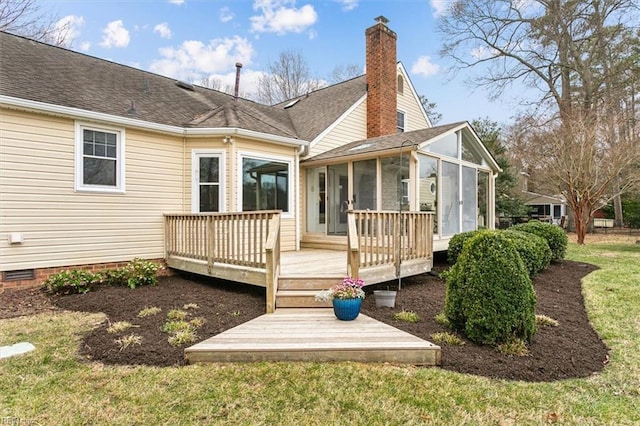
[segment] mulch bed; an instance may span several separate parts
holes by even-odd
[[[109,319],[87,334],[81,343],[80,354],[86,359],[111,364],[168,366],[184,364],[183,347],[173,347],[166,342],[168,335],[160,330],[169,310],[182,308],[185,304],[196,303],[198,308],[186,310],[193,317],[203,317],[205,322],[198,332],[199,339],[204,339],[247,321],[264,313],[265,299],[264,289],[195,276],[186,275],[160,278],[158,286],[131,290],[127,288],[102,286],[90,293],[49,298],[37,290],[6,291],[0,295],[0,319],[63,309],[87,312],[104,312]],[[600,371],[608,361],[608,350],[589,323],[584,307],[580,279],[596,268],[590,265],[568,261],[553,265],[533,280],[538,299],[537,312],[558,320],[560,326],[540,328],[529,348],[529,354],[523,357],[503,355],[491,347],[479,346],[466,340],[463,346],[442,346],[442,369],[496,378],[530,381],[550,381],[574,377],[584,377]],[[363,313],[430,341],[432,333],[448,331],[433,318],[443,310],[445,285],[437,275],[447,265],[440,263],[434,267],[434,273],[404,279],[396,301],[396,308],[375,308],[374,297],[370,293],[363,304]],[[137,325],[121,335],[134,333],[142,337],[142,343],[120,351],[114,341],[120,335],[106,333],[107,325],[117,321],[128,321]],[[393,320],[393,314],[404,309],[416,312],[422,320],[415,324]],[[150,317],[138,318],[137,314],[145,307],[160,307],[161,313]],[[366,289],[369,293],[376,287],[387,288],[386,284]],[[396,281],[389,283],[392,289]]]

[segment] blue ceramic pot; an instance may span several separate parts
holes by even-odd
[[[359,314],[362,302],[362,299],[358,298],[354,298],[352,299],[333,299],[333,306],[334,312],[337,318],[345,321],[354,320]]]

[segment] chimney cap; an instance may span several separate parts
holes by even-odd
[[[385,16],[381,15],[374,19],[376,22],[381,23],[386,25],[389,21]]]
[[[236,61],[235,67],[238,68],[242,68],[243,65],[241,64],[243,63],[237,62]]]

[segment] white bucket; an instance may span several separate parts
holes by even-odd
[[[395,301],[397,292],[390,290],[374,290],[374,295],[377,308],[382,307],[388,307],[392,308],[395,307]]]

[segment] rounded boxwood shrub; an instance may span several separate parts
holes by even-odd
[[[545,239],[552,253],[552,261],[561,261],[565,256],[566,250],[568,243],[568,238],[563,229],[556,225],[541,222],[537,220],[532,220],[527,223],[515,225],[509,229],[535,234]]]
[[[469,231],[456,234],[450,239],[447,252],[447,260],[449,264],[455,264],[459,256],[463,249],[464,243],[474,236],[480,231],[475,230],[473,231]]]
[[[552,255],[551,251],[545,239],[535,234],[524,232],[509,230],[503,230],[502,234],[511,241],[520,255],[531,277],[542,271],[548,267],[550,263]]]
[[[445,314],[454,328],[464,331],[469,339],[477,343],[495,345],[517,337],[529,342],[536,332],[535,315],[536,296],[526,267],[514,244],[509,238],[499,231],[483,231],[469,240],[464,246],[458,260],[447,275],[445,303]]]

